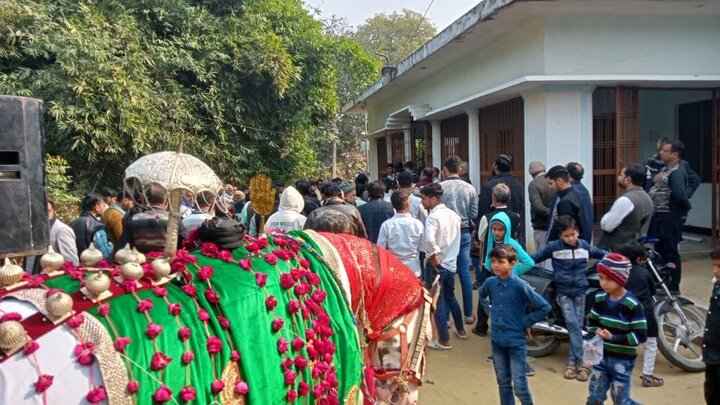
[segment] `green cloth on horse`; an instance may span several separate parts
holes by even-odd
[[[162,326],[162,331],[155,339],[157,350],[172,359],[163,371],[153,371],[150,366],[156,349],[145,333],[149,323],[144,314],[137,310],[138,302],[131,293],[113,297],[106,302],[110,305],[109,316],[117,333],[116,337],[106,318],[98,315],[98,306],[88,311],[104,324],[113,338],[128,337],[133,341],[124,349],[131,362],[132,377],[139,383],[140,390],[135,397],[138,404],[155,404],[151,395],[164,383],[172,392],[171,402],[181,402],[179,392],[188,384],[196,389],[196,399],[191,403],[206,404],[221,399],[210,391],[214,379],[220,379],[226,366],[231,363],[231,348],[218,316],[225,316],[229,322],[229,331],[234,347],[240,354],[241,375],[249,388],[247,403],[262,404],[285,403],[288,389],[294,388],[297,392],[300,380],[310,384],[308,399],[299,396],[295,403],[314,402],[313,386],[322,381],[311,377],[312,360],[304,371],[299,371],[292,387],[286,385],[282,361],[300,354],[309,360],[306,346],[296,353],[291,346],[284,355],[278,350],[278,336],[291,342],[298,336],[304,341],[307,322],[297,313],[293,316],[287,311],[289,301],[296,298],[293,289],[285,289],[281,284],[281,275],[301,267],[297,257],[288,261],[278,259],[276,265],[272,265],[262,257],[279,248],[272,237],[267,237],[269,245],[251,257],[252,270],[267,275],[267,282],[262,290],[256,283],[256,276],[237,264],[207,257],[196,251],[199,267],[210,266],[215,270],[209,282],[219,298],[220,311],[205,298],[207,283],[198,279],[198,269],[192,264],[186,266],[193,279],[199,305],[211,316],[206,325],[199,318],[195,303],[181,288],[182,282],[175,280],[163,286],[167,291],[167,301],[181,305],[181,313],[176,317],[171,314],[166,303],[150,289],[136,292],[140,300],[150,299],[153,305],[148,314],[154,323]],[[329,339],[335,346],[333,363],[337,380],[338,399],[342,404],[348,395],[357,401],[362,375],[362,357],[356,329],[348,305],[332,273],[312,241],[299,231],[289,236],[300,245],[299,255],[310,263],[310,270],[320,278],[320,287],[327,295],[322,305],[329,317],[333,334]],[[177,336],[181,325],[192,330],[188,343],[195,357],[187,367],[182,360],[186,347]],[[64,276],[45,283],[52,288],[62,288],[71,294],[79,288],[79,282]],[[206,348],[208,336],[217,336],[222,342],[222,351],[213,359]],[[250,256],[245,244],[232,252],[233,258],[239,260]],[[267,311],[265,301],[268,294],[274,296],[278,303],[274,311]],[[284,327],[274,334],[270,325],[276,317],[284,319]]]

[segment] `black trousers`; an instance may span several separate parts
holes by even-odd
[[[674,263],[675,267],[670,274],[670,281],[667,287],[672,291],[679,291],[679,287],[681,279],[681,261],[678,246],[682,238],[682,228],[684,220],[680,213],[659,213],[654,215],[652,220],[659,242],[655,247],[657,252],[662,256],[666,263]]]
[[[716,405],[720,404],[720,364],[706,364],[704,388],[704,392],[705,400],[707,405]]]
[[[489,328],[488,324],[489,318],[488,314],[485,311],[482,306],[482,302],[479,298],[477,308],[477,320],[475,330],[480,332],[487,333]],[[486,269],[481,268],[479,277],[478,282],[481,286],[489,277],[495,276],[491,272]]]

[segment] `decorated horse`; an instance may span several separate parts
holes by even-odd
[[[385,250],[351,235],[309,231],[272,234],[255,240],[239,232],[233,237],[198,237],[196,251],[180,250],[170,261],[159,252],[146,255],[127,249],[119,250],[113,263],[101,259],[94,247],[82,253],[79,268],[50,253],[42,258],[44,274],[27,277],[19,267],[7,263],[0,271],[0,404],[57,404],[98,403],[123,404],[180,403],[280,404],[311,403],[329,404],[416,403],[424,369],[424,346],[429,337],[432,300],[409,269]],[[202,229],[213,228],[211,220]]]

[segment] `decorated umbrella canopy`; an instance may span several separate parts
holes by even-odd
[[[196,195],[204,191],[216,193],[222,188],[222,183],[215,173],[205,163],[193,156],[182,152],[182,145],[177,152],[166,151],[150,154],[142,157],[126,168],[124,179],[126,189],[132,189],[132,183],[137,181],[142,188],[154,183],[161,185],[169,195],[169,217],[165,247],[165,256],[172,257],[176,254],[179,227],[180,207],[181,196],[183,191],[189,191]]]

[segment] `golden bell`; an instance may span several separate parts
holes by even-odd
[[[132,262],[128,262],[121,267],[121,271],[124,279],[134,280],[138,280],[142,278],[144,274],[142,267],[138,263]]]
[[[6,321],[0,324],[0,349],[7,351],[25,343],[26,339],[26,333],[21,323],[16,321]]]
[[[94,296],[98,296],[107,291],[110,287],[111,282],[109,277],[103,272],[97,272],[92,274],[85,279],[85,287],[89,293]]]
[[[116,262],[120,265],[122,265],[128,262],[128,255],[132,253],[129,242],[122,249],[120,249],[116,252],[114,257]]]
[[[0,285],[7,286],[14,284],[22,279],[24,272],[23,268],[12,262],[7,258],[5,258],[4,265],[0,269]]]
[[[89,247],[81,253],[80,257],[80,261],[82,265],[87,267],[91,267],[95,265],[102,260],[103,256],[102,252],[100,252],[91,242]]]
[[[64,257],[60,254],[54,251],[53,246],[48,246],[48,252],[40,258],[40,264],[42,269],[46,272],[50,272],[58,270],[63,265],[65,261]]]
[[[161,279],[167,277],[171,271],[171,267],[167,259],[163,258],[157,258],[152,263],[152,267],[156,275],[156,279],[160,280]]]
[[[73,300],[67,293],[63,292],[57,292],[47,297],[46,298],[46,308],[49,314],[55,318],[59,318],[65,315],[70,312],[73,306]]]

